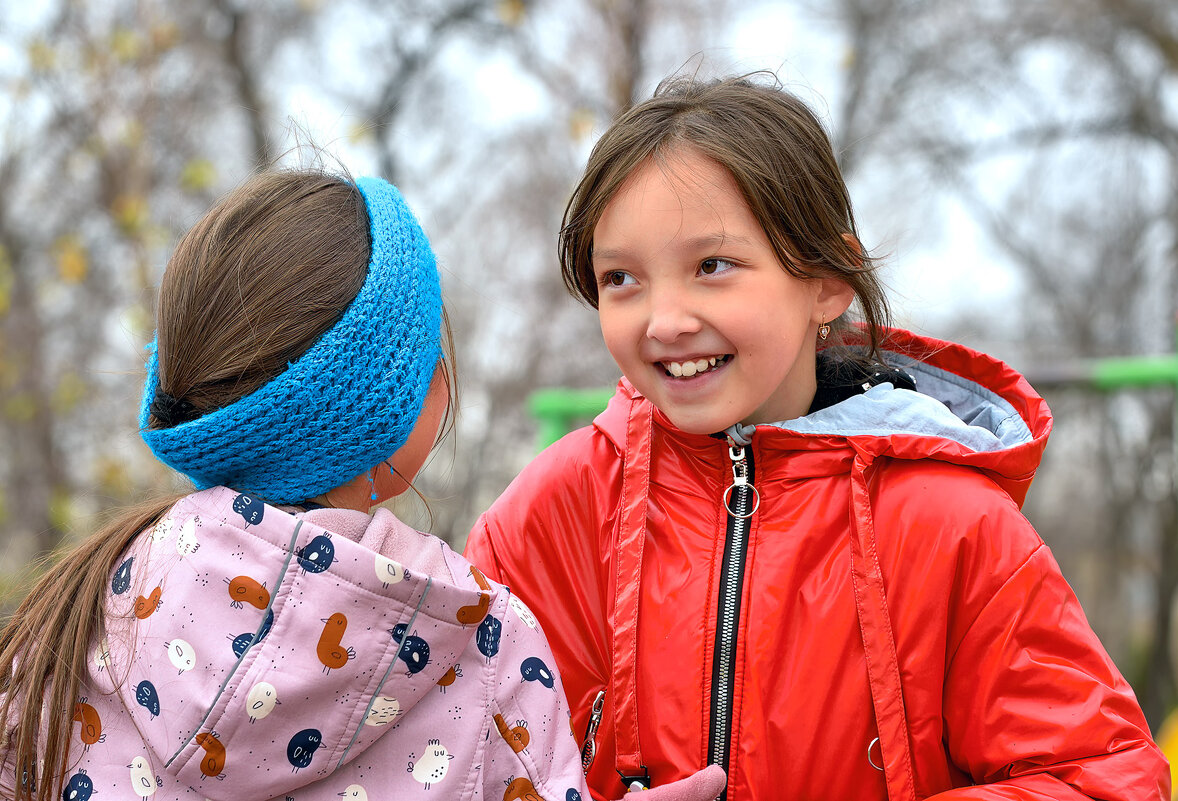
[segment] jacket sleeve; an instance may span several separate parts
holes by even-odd
[[[580,752],[571,730],[569,709],[553,657],[541,628],[530,611],[518,598],[512,597],[506,606],[500,652],[495,658],[496,679],[491,707],[492,719],[483,766],[484,798],[542,798],[548,801],[570,801],[589,798],[581,769]]]
[[[609,562],[620,483],[618,455],[606,439],[584,428],[565,437],[530,463],[475,525],[467,541],[464,555],[490,578],[504,584],[531,609],[545,632],[565,683],[578,737],[583,735],[596,692],[604,687],[609,673],[609,640],[607,630],[609,581],[603,566]]]
[[[469,535],[462,555],[474,565],[476,565],[487,578],[497,582],[507,584],[509,580],[504,574],[503,568],[496,554],[496,542],[489,527],[487,514],[483,514],[477,521]]]
[[[1040,544],[987,601],[970,625],[948,664],[944,694],[945,738],[952,760],[980,784],[939,794],[938,801],[977,799],[1048,799],[1169,800],[1171,780],[1165,759],[1153,741],[1135,697],[1091,629],[1078,602],[1046,545]]]

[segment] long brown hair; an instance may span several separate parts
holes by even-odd
[[[280,170],[257,175],[222,199],[179,241],[162,279],[157,313],[160,390],[191,405],[193,417],[229,404],[276,377],[338,320],[365,280],[370,251],[369,222],[362,194],[349,179],[315,170]],[[91,535],[47,570],[0,633],[0,725],[0,770],[15,772],[16,799],[57,799],[69,767],[73,709],[89,668],[91,650],[103,632],[106,589],[115,565],[137,534],[155,524],[178,499],[172,496],[129,509]],[[448,319],[443,319],[443,373],[454,407],[455,387],[452,343]],[[153,415],[148,426],[161,427],[167,423]]]
[[[752,75],[707,81],[687,77],[673,78],[660,84],[653,97],[622,113],[594,146],[583,175],[566,207],[557,247],[564,281],[570,292],[596,309],[599,295],[592,267],[593,233],[606,207],[636,168],[650,158],[662,163],[678,148],[690,148],[719,164],[733,176],[748,206],[766,234],[782,267],[797,278],[836,277],[853,287],[866,326],[867,358],[877,359],[884,327],[889,323],[888,305],[872,259],[860,245],[849,195],[824,126],[805,103],[775,82],[760,82]],[[840,328],[847,324],[841,320],[832,322]]]

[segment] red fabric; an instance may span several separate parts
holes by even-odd
[[[888,347],[977,382],[1011,403],[1033,435],[1031,441],[996,452],[976,453],[950,441],[919,436],[818,436],[760,426],[750,445],[761,506],[752,518],[741,610],[727,799],[1064,799],[1169,799],[1169,774],[1130,689],[1099,643],[1049,551],[1019,511],[1052,425],[1046,404],[1013,369],[966,348],[894,331]],[[640,758],[657,786],[688,775],[706,763],[718,582],[727,525],[721,498],[732,473],[726,442],[678,432],[623,380],[610,406],[592,426],[573,433],[537,457],[474,527],[465,554],[491,577],[507,584],[533,608],[550,641],[573,709],[574,732],[582,738],[596,693],[608,690],[588,785],[598,799],[618,796],[618,773]],[[637,631],[625,631],[636,603]],[[648,485],[635,495],[635,470]]]

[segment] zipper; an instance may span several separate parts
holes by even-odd
[[[604,701],[606,693],[604,689],[598,692],[595,698],[587,726],[581,753],[581,763],[583,773],[587,774],[595,758],[597,746],[596,741],[596,735],[602,718]]]
[[[728,515],[725,548],[721,571],[716,633],[714,647],[708,763],[720,765],[727,773],[729,758],[737,644],[748,540],[749,520],[759,507],[759,495],[753,483],[754,472],[751,454],[729,437],[729,457],[732,463],[733,481],[723,492],[722,501]],[[721,801],[726,798],[726,791],[720,795]]]

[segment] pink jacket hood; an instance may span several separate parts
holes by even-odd
[[[499,593],[438,539],[414,532],[385,510],[378,510],[360,539],[399,539],[396,562],[314,522],[315,512],[296,517],[222,487],[183,498],[147,537],[142,535],[112,576],[107,636],[95,654],[99,690],[113,692],[153,753],[150,761],[209,799],[243,798],[239,781],[249,779],[251,798],[281,796],[322,778],[359,756],[410,715],[419,701],[444,689],[460,656],[474,641],[482,652],[496,653],[502,629],[484,622]],[[422,752],[417,757],[445,763],[447,755]],[[476,704],[487,690],[479,686]]]

